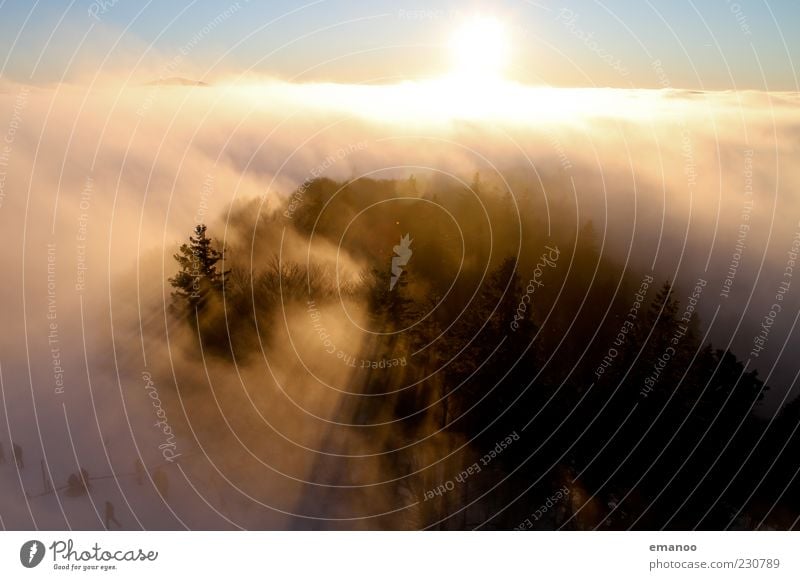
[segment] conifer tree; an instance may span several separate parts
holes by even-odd
[[[177,289],[172,293],[173,298],[184,301],[192,310],[202,307],[211,293],[222,291],[225,283],[225,275],[229,273],[218,270],[217,263],[224,258],[224,252],[216,250],[212,245],[212,240],[206,236],[207,226],[199,223],[195,228],[194,235],[189,237],[189,243],[181,245],[180,250],[174,256],[180,267],[180,271],[168,281]]]

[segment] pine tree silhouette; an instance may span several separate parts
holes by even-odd
[[[176,299],[184,301],[192,310],[203,307],[211,293],[220,292],[224,289],[225,277],[230,271],[224,272],[217,268],[217,264],[220,260],[224,260],[224,251],[218,251],[212,245],[212,240],[206,236],[207,226],[199,223],[194,229],[194,236],[190,236],[188,244],[183,244],[178,253],[173,256],[180,266],[180,270],[174,277],[169,279],[172,286],[177,289],[171,295]]]

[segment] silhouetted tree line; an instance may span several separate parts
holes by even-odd
[[[356,424],[393,422],[394,442],[421,442],[395,454],[386,469],[406,470],[425,446],[448,458],[445,473],[455,473],[493,450],[513,431],[520,439],[497,453],[490,466],[448,495],[424,504],[421,526],[516,529],[556,491],[565,487],[572,492],[533,522],[533,528],[599,529],[699,529],[790,527],[798,515],[798,400],[789,403],[772,422],[753,413],[768,387],[732,353],[703,343],[699,319],[681,320],[686,292],[653,278],[637,316],[627,316],[645,273],[631,271],[600,252],[592,222],[575,223],[573,207],[558,199],[544,211],[543,193],[533,187],[512,203],[508,192],[487,185],[476,175],[471,190],[439,179],[359,180],[344,184],[321,178],[307,185],[290,220],[278,212],[260,215],[247,206],[233,213],[231,246],[213,249],[201,225],[176,257],[181,271],[171,280],[176,289],[176,308],[190,311],[208,351],[239,361],[270,340],[270,329],[288,304],[312,299],[321,304],[345,295],[368,306],[370,329],[379,334],[361,355],[373,360],[406,356],[409,364],[396,372],[367,368],[360,388],[363,393],[390,395],[358,398],[348,410]],[[353,282],[337,285],[335,273],[319,265],[277,261],[277,246],[284,226],[306,239],[321,239],[343,244],[349,254],[370,266]],[[539,256],[546,246],[560,248],[560,262],[546,271],[516,329],[511,328]],[[392,244],[411,231],[414,254],[394,289],[389,282]],[[613,358],[598,375],[597,369],[613,345]],[[376,204],[395,197],[415,198]],[[194,278],[199,262],[201,282]]]

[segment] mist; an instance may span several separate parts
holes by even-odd
[[[295,84],[269,80],[207,86],[105,84],[99,87],[2,85],[0,128],[0,229],[4,331],[0,336],[0,382],[3,411],[0,522],[6,529],[93,529],[103,525],[105,502],[112,502],[121,528],[135,529],[417,528],[431,523],[420,511],[428,490],[478,459],[468,439],[440,428],[435,393],[421,396],[413,430],[390,416],[362,416],[354,402],[371,397],[362,361],[385,361],[393,386],[402,390],[416,350],[399,335],[393,353],[378,352],[366,302],[356,289],[376,254],[389,266],[399,237],[386,237],[383,247],[368,247],[358,232],[392,222],[396,205],[417,199],[389,187],[375,214],[352,215],[354,234],[331,240],[322,222],[307,230],[308,189],[324,178],[333,182],[414,180],[420,196],[479,181],[485,194],[508,201],[513,221],[488,222],[487,265],[512,255],[526,281],[543,250],[519,234],[522,224],[535,222],[548,240],[555,206],[576,233],[590,220],[597,235],[600,259],[614,261],[624,270],[673,281],[684,307],[698,278],[707,283],[696,307],[708,343],[737,353],[771,387],[757,411],[767,422],[795,397],[798,291],[792,276],[800,233],[800,169],[794,162],[800,149],[800,111],[796,93],[700,92],[671,89],[666,79],[662,90],[558,89],[509,85],[458,98],[463,88],[421,83],[386,86]],[[215,305],[214,324],[233,329],[235,316],[250,321],[220,345],[208,345],[197,327],[176,322],[169,279],[178,270],[173,256],[198,223],[206,224],[244,290],[266,271],[301,289],[315,280],[314,302],[288,297],[266,315]],[[424,267],[456,281],[464,263],[481,262],[469,238],[480,233],[458,223],[438,232],[445,260]],[[420,222],[397,222],[399,234],[411,233],[418,262],[433,243],[419,233],[426,211],[419,210]],[[68,477],[86,468],[92,484],[85,495],[48,493],[48,485],[69,490]],[[543,212],[526,216],[521,201],[532,197]],[[12,442],[24,449],[24,468],[12,458]],[[480,513],[464,511],[464,526]],[[769,335],[760,334],[766,316]]]

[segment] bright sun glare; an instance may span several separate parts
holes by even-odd
[[[450,40],[450,49],[453,60],[453,75],[461,79],[476,82],[483,82],[501,79],[508,60],[509,48],[507,33],[499,21],[490,17],[474,17],[464,23],[455,31]]]

